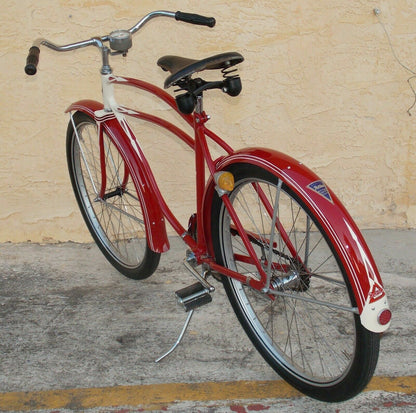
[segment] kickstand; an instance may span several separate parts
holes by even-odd
[[[173,352],[180,343],[188,327],[192,317],[194,310],[190,310],[188,314],[187,318],[180,334],[177,340],[174,344],[170,349],[170,350],[155,360],[156,364],[162,360],[166,357]]]

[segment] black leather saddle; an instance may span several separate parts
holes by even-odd
[[[171,75],[164,81],[164,87],[168,88],[183,79],[187,78],[196,72],[200,72],[205,70],[226,69],[237,64],[242,62],[244,59],[242,55],[236,52],[229,52],[215,55],[201,60],[197,60],[176,56],[172,56],[170,55],[161,57],[157,63],[162,69],[171,73]]]

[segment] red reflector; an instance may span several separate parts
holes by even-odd
[[[378,320],[379,324],[384,325],[388,324],[390,322],[392,315],[391,311],[388,309],[384,309],[386,310],[381,311],[379,315],[378,316]]]

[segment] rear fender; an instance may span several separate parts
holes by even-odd
[[[142,208],[145,224],[148,243],[150,248],[155,252],[161,253],[169,250],[169,243],[166,231],[165,220],[159,203],[152,188],[154,180],[141,149],[130,128],[126,128],[127,132],[120,126],[113,112],[105,112],[101,103],[91,100],[83,100],[74,103],[69,106],[66,112],[80,111],[95,119],[97,125],[101,126],[116,146],[129,168]]]
[[[383,310],[388,310],[388,302],[379,273],[372,256],[358,228],[340,201],[326,184],[313,172],[296,160],[282,153],[268,149],[256,148],[246,148],[220,159],[217,163],[217,170],[226,170],[230,165],[238,163],[249,163],[263,168],[274,174],[290,187],[307,205],[315,214],[325,231],[342,261],[353,290],[362,324],[369,330],[375,332],[381,332],[386,330],[391,322],[383,326],[379,321],[379,316]],[[204,202],[204,220],[208,223],[204,229],[207,241],[211,239],[211,205],[215,190],[215,186],[212,181],[207,184]]]

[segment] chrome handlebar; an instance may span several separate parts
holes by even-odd
[[[164,17],[175,18],[176,20],[198,25],[202,25],[210,27],[214,27],[216,22],[214,18],[189,13],[164,11],[153,11],[145,16],[136,24],[128,30],[119,30],[101,37],[94,37],[90,39],[65,45],[57,45],[44,38],[40,38],[36,39],[31,47],[26,61],[25,72],[29,75],[35,75],[37,71],[37,66],[39,61],[40,45],[45,46],[55,51],[64,52],[73,50],[89,46],[95,46],[101,49],[103,57],[103,62],[102,73],[107,73],[111,70],[108,64],[108,56],[111,52],[104,44],[104,42],[110,41],[110,47],[115,51],[113,54],[123,53],[124,55],[131,46],[131,36],[143,27],[150,20],[157,17]],[[117,32],[117,38],[115,35]]]

